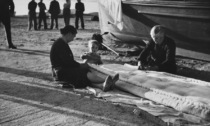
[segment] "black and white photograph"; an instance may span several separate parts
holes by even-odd
[[[0,0],[0,126],[210,126],[210,0]]]

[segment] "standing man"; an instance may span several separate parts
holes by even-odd
[[[138,66],[140,70],[151,70],[158,71],[167,72],[175,74],[176,72],[176,64],[175,60],[176,48],[175,42],[170,38],[165,35],[165,31],[163,27],[159,25],[157,25],[153,27],[150,32],[151,38],[151,39],[144,49],[140,54],[138,58]]]
[[[34,22],[33,26],[34,24],[34,30],[37,30],[37,21],[36,14],[37,2],[36,4],[35,0],[31,0],[31,3],[30,1],[28,5],[29,15],[29,21],[28,30],[31,30],[32,24],[32,20]]]
[[[52,0],[54,1],[51,1],[49,9],[49,13],[51,14],[51,25],[50,29],[53,29],[54,25],[54,20],[56,24],[56,29],[58,29],[58,16],[60,13],[60,7],[59,2],[56,1],[56,0]]]
[[[80,1],[82,0],[77,0],[77,3],[75,5],[76,13],[75,26],[77,30],[78,28],[78,21],[80,18],[81,24],[82,29],[84,29],[84,22],[83,17],[83,13],[85,10],[84,4]]]
[[[18,48],[14,46],[12,42],[11,33],[11,26],[10,21],[11,23],[10,19],[11,18],[9,17],[14,15],[14,5],[13,0],[0,0],[0,22],[2,22],[4,26],[6,33],[8,45],[8,48],[14,49]]]
[[[39,24],[38,29],[40,29],[41,27],[42,20],[44,23],[44,28],[46,31],[47,27],[46,16],[45,9],[46,11],[46,7],[44,3],[43,4],[43,0],[40,0],[39,4],[38,2],[39,10],[40,10],[39,13]]]

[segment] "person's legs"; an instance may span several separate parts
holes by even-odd
[[[79,20],[81,23],[81,14],[79,14],[78,19],[78,27],[79,25]],[[81,25],[80,26],[81,28]]]
[[[89,71],[89,69],[84,68],[66,69],[58,68],[54,68],[52,69],[53,73],[53,76],[55,80],[59,81],[63,81],[71,84],[75,86],[75,88],[84,88],[88,86],[89,86],[101,89],[101,90],[106,91],[110,90],[115,83],[119,78],[119,74],[116,74],[112,79],[112,77],[108,75],[107,77],[101,77],[97,75],[93,72]]]
[[[97,75],[92,72],[88,72],[87,74],[87,78],[93,83],[103,83],[105,80],[105,78],[103,78]]]
[[[76,13],[75,24],[75,28],[78,29],[78,22],[79,18],[77,14]]]
[[[37,20],[36,15],[35,13],[33,17],[34,25],[34,30],[37,30]]]
[[[69,25],[69,17],[67,16],[65,17],[64,18],[65,26]]]
[[[44,13],[42,14],[42,18],[44,25],[44,29],[47,29],[47,18],[46,13]]]
[[[32,18],[30,14],[29,13],[28,25],[28,30],[31,30],[32,24]]]
[[[64,14],[64,22],[65,26],[67,26],[66,17]]]
[[[44,29],[47,29],[47,24],[46,15],[43,19],[44,25]]]
[[[110,90],[111,87],[115,85],[116,82],[119,78],[119,74],[114,75],[114,76],[112,79],[111,76],[108,76],[105,78],[100,77],[92,72],[88,72],[87,74],[87,78],[91,81],[91,86],[94,87],[101,89],[104,91],[106,91]]]
[[[53,29],[54,25],[54,18],[55,17],[51,16],[51,24],[50,29]]]
[[[14,49],[18,48],[14,46],[12,42],[11,31],[10,17],[8,16],[4,16],[6,17],[2,18],[2,22],[5,28],[7,39],[9,49],[10,48]]]
[[[67,17],[67,25],[71,24],[70,23],[70,17]]]
[[[38,29],[41,29],[41,24],[43,19],[41,18],[43,17],[39,17]]]
[[[58,29],[58,16],[55,17],[56,29]]]
[[[112,79],[111,76],[107,76],[104,81],[103,83],[94,83],[92,82],[90,86],[101,89],[102,90],[105,92],[110,90],[114,84]]]
[[[69,25],[70,18],[67,16],[65,17],[64,18],[65,26]]]
[[[70,9],[66,8],[63,10],[64,21],[65,25],[65,26],[69,25],[70,17]]]
[[[11,33],[11,29],[10,22],[3,22],[5,29],[8,43],[9,47],[10,46],[14,45],[12,44]]]
[[[82,13],[80,17],[81,25],[82,29],[84,29],[84,22],[83,15]]]

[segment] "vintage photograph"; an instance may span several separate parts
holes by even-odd
[[[210,125],[210,0],[0,0],[0,126],[105,126],[206,126]]]

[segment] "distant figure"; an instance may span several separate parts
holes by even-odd
[[[90,71],[88,64],[84,63],[78,63],[75,59],[74,61],[74,56],[68,44],[68,43],[72,42],[75,37],[77,33],[77,31],[73,26],[69,25],[61,29],[60,28],[61,37],[56,40],[53,44],[51,48],[50,55],[50,59],[52,67],[52,74],[56,82],[57,81],[63,81],[67,82],[72,85],[76,88],[84,88],[87,86],[91,86],[99,88],[103,90],[104,91],[109,91],[115,83],[119,78],[119,74],[114,74],[113,78],[109,75],[105,78],[103,78]]]
[[[150,70],[166,72],[172,73],[176,73],[176,64],[175,60],[176,46],[174,41],[170,38],[166,36],[165,35],[165,31],[163,27],[159,25],[156,25],[151,29],[150,34],[152,39],[149,42],[140,54],[138,58],[138,65],[140,70]]]
[[[63,10],[63,14],[65,26],[69,25],[70,21],[70,17],[71,11],[70,9],[71,5],[71,0],[66,0],[66,3],[64,3]]]
[[[11,31],[10,16],[13,16],[14,14],[14,5],[13,0],[0,0],[0,22],[2,22],[5,28],[7,39],[8,44],[8,48],[14,49],[18,48],[17,47],[13,45],[11,35]]]
[[[89,52],[87,52],[82,55],[81,54],[81,59],[85,60],[84,61],[84,63],[88,63],[92,64],[101,65],[102,63],[100,55],[97,54],[98,48],[99,50],[99,45],[98,41],[94,40],[91,40],[88,42]]]
[[[85,7],[83,3],[82,4],[81,0],[77,0],[77,3],[75,5],[76,13],[75,26],[77,30],[78,28],[78,21],[80,18],[81,24],[82,29],[84,29],[84,25],[83,14],[84,10],[85,12]]]
[[[60,13],[60,7],[59,2],[56,1],[56,0],[52,0],[54,1],[51,1],[49,9],[49,13],[51,14],[51,24],[50,29],[53,29],[54,25],[54,20],[56,24],[56,29],[58,29],[58,16]]]
[[[29,16],[29,19],[28,30],[31,30],[32,24],[32,20],[34,22],[33,26],[34,24],[34,30],[37,30],[37,19],[36,14],[37,2],[36,4],[35,0],[31,0],[31,2],[29,2],[28,6],[29,14],[28,12]]]
[[[43,0],[40,0],[39,4],[38,2],[39,10],[40,10],[39,13],[39,24],[38,29],[42,28],[41,27],[42,20],[44,23],[44,29],[47,29],[46,14],[45,12],[46,8],[46,7],[44,3],[43,4]]]

